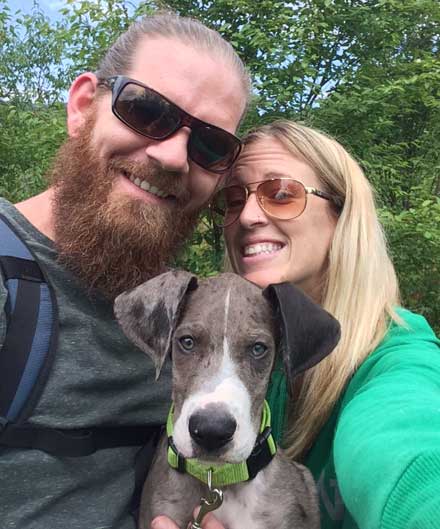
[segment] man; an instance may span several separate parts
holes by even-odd
[[[113,318],[112,305],[115,295],[163,271],[194,226],[198,214],[238,154],[241,144],[233,135],[244,112],[249,94],[249,81],[243,65],[230,46],[215,33],[194,21],[161,13],[134,24],[107,53],[96,73],[82,73],[71,85],[67,110],[68,139],[54,162],[50,189],[15,206],[1,199],[0,212],[19,233],[36,256],[55,293],[58,307],[59,333],[56,355],[43,391],[28,422],[34,427],[60,430],[164,424],[169,404],[169,375],[154,383],[154,369],[148,359],[124,338]],[[80,457],[63,457],[35,449],[0,447],[0,526],[23,529],[91,529],[106,528],[133,529],[136,525],[129,508],[135,487],[135,465],[140,446],[115,446]],[[6,313],[0,312],[0,350],[6,333]],[[0,310],[5,306],[7,292],[0,280]]]

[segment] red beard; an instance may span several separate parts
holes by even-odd
[[[87,120],[77,137],[68,139],[59,152],[53,166],[51,177],[55,192],[54,200],[55,238],[61,262],[78,276],[90,290],[97,289],[106,297],[113,300],[122,291],[129,289],[164,271],[189,237],[197,222],[198,212],[189,214],[182,210],[189,198],[187,191],[182,190],[180,176],[162,170],[155,165],[128,161],[121,158],[112,159],[107,165],[103,163],[93,148],[91,140],[94,122],[92,117]],[[111,195],[114,177],[122,171],[145,178],[152,184],[159,183],[160,188],[176,196],[176,200],[162,205],[150,204],[126,195]]]

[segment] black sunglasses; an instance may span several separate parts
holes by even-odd
[[[290,220],[299,217],[306,208],[308,195],[312,194],[320,198],[332,201],[338,209],[342,205],[337,197],[313,187],[307,187],[301,182],[289,177],[280,177],[257,182],[252,182],[246,185],[232,185],[221,188],[213,197],[210,206],[211,214],[215,225],[225,228],[231,225],[239,218],[251,193],[255,193],[259,205],[264,212],[271,217],[282,220]]]
[[[241,141],[237,137],[223,129],[202,121],[190,115],[171,101],[156,91],[135,80],[120,75],[99,80],[100,84],[107,86],[112,90],[112,110],[115,116],[134,131],[146,137],[157,140],[164,140],[173,134],[179,129],[186,126],[191,129],[188,144],[188,155],[190,159],[203,168],[214,173],[223,173],[231,167],[241,151]]]

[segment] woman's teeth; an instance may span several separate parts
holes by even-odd
[[[158,188],[154,186],[149,184],[146,180],[141,180],[137,177],[135,177],[132,175],[129,176],[130,181],[138,187],[152,194],[161,198],[163,198],[167,197],[167,193],[158,189]]]
[[[249,245],[245,247],[243,252],[245,256],[255,255],[263,253],[267,253],[266,254],[278,251],[282,249],[283,245],[279,243],[259,243],[257,244]]]

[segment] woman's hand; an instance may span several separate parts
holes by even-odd
[[[151,529],[187,529],[185,528],[180,528],[169,518],[165,516],[158,516],[152,521],[151,525]],[[217,520],[213,514],[209,513],[204,517],[202,524],[203,529],[225,529],[225,527]]]

